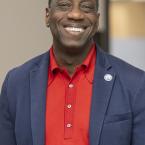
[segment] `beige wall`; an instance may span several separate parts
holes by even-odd
[[[52,40],[49,31],[50,30],[45,27],[44,19],[45,13],[45,8],[47,5],[47,0],[14,0],[10,1],[4,0],[0,0],[0,88],[7,71],[14,67],[23,63],[27,60],[43,52],[47,51],[50,45]]]
[[[110,29],[111,37],[117,37],[122,38],[127,37],[145,37],[145,2],[124,2],[118,1],[120,2],[112,2],[110,5],[110,25]]]
[[[116,1],[110,3],[110,53],[117,56],[134,65],[144,70],[145,70],[145,2],[137,0],[135,1],[119,0],[120,1]]]

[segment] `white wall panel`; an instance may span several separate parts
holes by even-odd
[[[111,51],[110,49],[110,53],[122,59],[135,66],[140,68],[141,69],[145,70],[145,37],[144,39],[142,38],[138,39],[140,38],[136,38],[132,39],[111,39],[110,45]]]

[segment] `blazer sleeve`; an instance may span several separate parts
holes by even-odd
[[[130,145],[145,145],[145,74],[144,77],[141,81],[141,84],[140,82],[136,82],[136,83],[140,83],[138,91],[137,90],[136,96],[134,101],[133,110],[133,119],[132,134],[132,144]]]
[[[9,75],[7,75],[5,80],[3,84],[0,96],[0,145],[16,145],[15,133],[14,128],[14,122],[12,120],[9,110],[8,94],[7,92],[8,90],[8,81]]]

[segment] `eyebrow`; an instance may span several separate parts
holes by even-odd
[[[81,0],[81,4],[83,2],[92,2],[94,1],[86,0]]]

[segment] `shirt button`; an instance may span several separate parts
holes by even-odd
[[[72,106],[71,104],[68,104],[67,107],[68,108],[70,109]]]
[[[72,124],[68,124],[66,125],[67,127],[68,128],[72,127]]]
[[[69,84],[69,88],[73,88],[75,86],[73,84]]]

